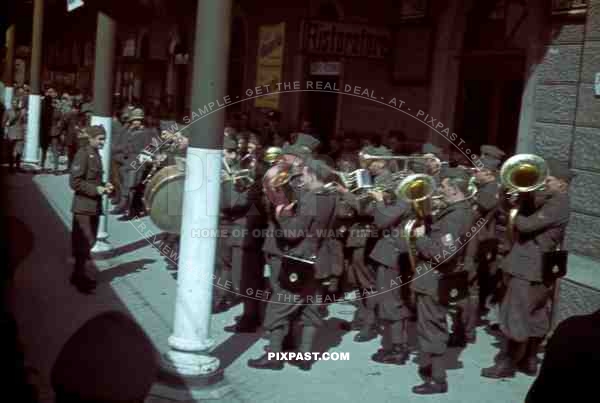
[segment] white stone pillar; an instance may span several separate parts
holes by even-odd
[[[204,387],[220,381],[223,375],[219,360],[207,353],[214,343],[210,336],[210,324],[212,309],[212,291],[217,239],[214,234],[218,231],[222,137],[225,110],[221,109],[190,124],[190,145],[187,152],[178,274],[178,282],[173,333],[168,340],[171,350],[163,357],[164,378],[177,377],[179,382],[156,384],[151,393],[172,399],[189,401],[190,394],[194,399],[210,398],[226,393],[228,389],[224,382],[209,388]],[[225,96],[230,39],[231,9],[232,0],[198,0],[194,52],[192,90],[192,109],[196,110]],[[181,388],[181,379],[186,383],[185,388]]]
[[[39,136],[40,132],[41,96],[36,94],[30,94],[28,104],[27,129],[25,144],[25,150],[22,163],[25,168],[36,171],[44,167],[40,167],[40,149]]]

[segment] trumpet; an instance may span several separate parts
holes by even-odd
[[[517,154],[505,161],[500,170],[500,181],[507,190],[507,195],[512,198],[514,195],[529,194],[535,191],[542,191],[545,187],[545,181],[548,175],[548,168],[544,159],[534,154]],[[516,239],[516,235],[514,222],[519,211],[522,205],[511,209],[509,213],[509,218],[507,226],[507,233],[509,242],[513,243]]]
[[[374,161],[380,160],[387,161],[404,161],[403,169],[398,172],[406,172],[410,171],[408,165],[411,162],[415,162],[419,161],[423,162],[432,160],[437,163],[440,167],[449,165],[447,161],[442,161],[436,157],[422,155],[404,156],[399,155],[385,156],[380,156],[369,154],[365,152],[361,151],[359,154],[359,159],[361,163],[368,163]]]

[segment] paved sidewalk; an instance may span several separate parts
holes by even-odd
[[[26,354],[26,364],[39,371],[33,380],[39,388],[42,402],[53,402],[53,394],[49,382],[49,374],[55,359],[63,344],[86,320],[103,311],[116,309],[131,313],[144,329],[159,351],[165,352],[173,321],[176,284],[175,275],[167,270],[164,259],[137,231],[131,223],[119,222],[111,215],[109,223],[110,241],[121,253],[118,257],[100,263],[100,284],[95,295],[85,296],[78,293],[68,282],[71,267],[66,260],[70,256],[71,196],[67,176],[40,175],[34,176],[19,174],[8,179],[7,197],[9,201],[8,215],[14,217],[33,234],[33,244],[16,272],[12,302]],[[490,365],[497,350],[495,338],[478,328],[478,342],[462,351],[453,348],[448,354],[449,393],[441,396],[416,396],[409,389],[419,383],[416,364],[412,363],[402,367],[377,364],[369,358],[379,347],[379,340],[359,344],[352,341],[356,332],[340,331],[340,323],[351,320],[354,308],[351,304],[330,305],[325,328],[320,331],[316,351],[350,352],[350,361],[324,361],[316,363],[311,371],[305,372],[287,365],[283,371],[261,371],[248,368],[245,361],[261,355],[266,342],[257,335],[233,335],[222,330],[224,326],[233,323],[233,318],[242,312],[240,306],[212,318],[212,335],[216,342],[213,354],[221,359],[225,375],[235,391],[221,400],[225,402],[302,402],[341,401],[349,403],[368,401],[386,402],[521,403],[533,379],[521,374],[508,381],[492,381],[479,376],[481,368]],[[153,228],[145,217],[146,228]]]

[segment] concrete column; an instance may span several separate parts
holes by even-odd
[[[30,75],[30,86],[31,92],[29,97],[28,110],[27,132],[25,142],[25,154],[23,160],[23,167],[32,170],[38,170],[44,167],[39,166],[40,161],[39,156],[40,151],[39,146],[40,125],[41,99],[40,91],[41,89],[40,80],[42,57],[42,38],[43,32],[44,0],[34,0],[33,11],[33,18]]]
[[[93,115],[91,121],[91,125],[102,125],[106,132],[106,140],[104,146],[100,151],[103,169],[103,181],[108,182],[110,178],[111,168],[112,111],[114,66],[115,62],[116,30],[116,22],[108,15],[100,11],[97,18],[94,77],[93,86]],[[103,213],[100,217],[97,239],[92,251],[96,253],[107,252],[112,249],[108,239],[107,214],[109,207],[108,195],[103,195]]]
[[[4,71],[4,75],[3,80],[5,85],[4,94],[4,102],[6,109],[10,108],[14,91],[13,83],[14,79],[14,65],[15,43],[15,24],[11,24],[8,28],[6,32],[6,51]]]
[[[171,349],[165,356],[163,368],[166,374],[185,380],[185,389],[175,386],[156,385],[151,394],[157,394],[177,400],[204,399],[215,396],[215,386],[207,386],[221,380],[223,376],[219,360],[206,352],[215,344],[210,338],[210,325],[212,301],[212,281],[217,243],[217,237],[198,237],[197,233],[214,233],[218,228],[222,139],[225,111],[220,109],[190,124],[190,145],[187,152],[186,173],[183,200],[183,211],[178,276],[178,282],[173,333],[167,340]],[[227,73],[230,42],[231,8],[232,0],[198,0],[193,58],[192,112],[218,100],[223,107],[227,81]],[[219,389],[219,394],[225,393],[230,389],[225,386]]]

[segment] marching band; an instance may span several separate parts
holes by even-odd
[[[478,168],[468,168],[440,160],[441,149],[426,143],[420,155],[394,155],[387,147],[367,145],[355,157],[344,156],[334,165],[318,154],[321,142],[309,133],[296,134],[294,142],[265,147],[267,140],[249,131],[237,132],[229,128],[225,131],[221,178],[220,234],[226,234],[218,242],[218,275],[233,285],[230,291],[215,286],[212,312],[222,312],[241,300],[244,308],[236,323],[225,329],[231,332],[255,332],[262,327],[269,341],[267,352],[277,353],[290,348],[309,353],[326,310],[323,305],[311,303],[327,295],[341,295],[358,290],[354,320],[346,325],[346,330],[357,330],[355,342],[370,341],[385,331],[391,340],[371,356],[374,361],[387,364],[404,365],[415,348],[409,344],[408,327],[416,321],[419,374],[424,382],[412,389],[417,394],[447,393],[448,387],[443,357],[448,347],[463,347],[476,342],[476,327],[483,316],[490,321],[491,329],[502,332],[507,343],[497,364],[481,371],[483,377],[496,378],[512,377],[517,370],[533,376],[537,371],[537,350],[550,329],[550,307],[557,303],[550,298],[557,279],[565,274],[566,251],[561,249],[569,214],[567,190],[573,176],[564,163],[529,154],[518,154],[504,161],[505,153],[493,145],[482,145]],[[282,361],[269,360],[266,354],[247,363],[251,368],[279,370],[284,366]],[[155,160],[144,184],[167,169],[164,156]],[[186,149],[184,136],[166,132],[162,136],[180,150]],[[244,295],[243,289],[268,290],[269,303]],[[176,234],[157,218],[160,207],[145,206],[157,226]],[[290,342],[290,335],[297,324],[302,326],[300,342]],[[161,186],[152,186],[143,197],[148,204]],[[291,362],[305,370],[311,369],[311,361]]]

